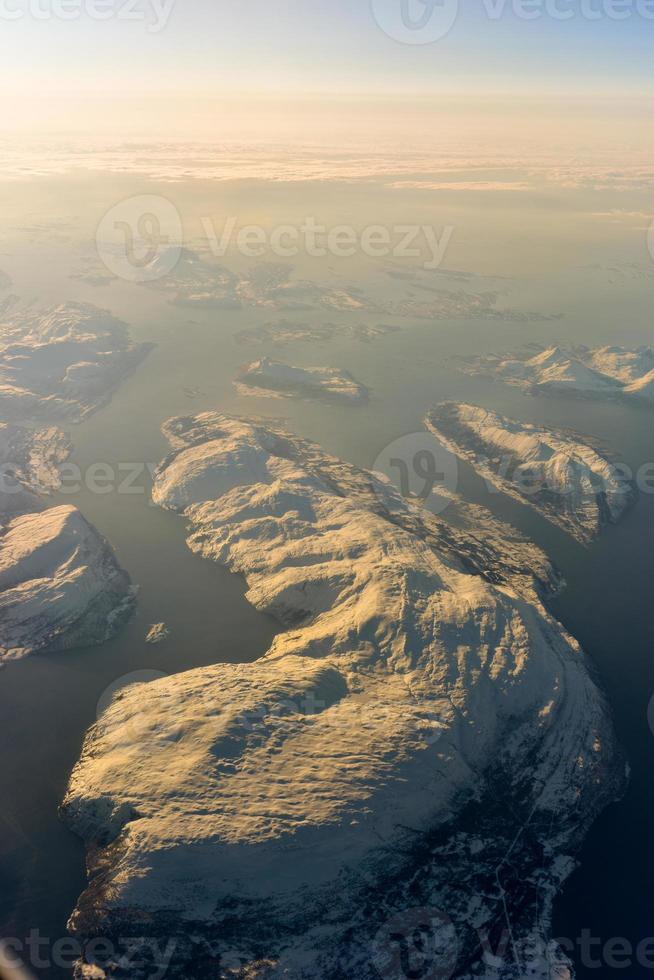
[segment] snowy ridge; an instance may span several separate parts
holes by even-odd
[[[472,464],[487,481],[509,495],[541,511],[548,520],[564,529],[583,543],[589,543],[607,523],[617,523],[634,501],[636,492],[611,460],[570,434],[512,420],[482,408],[454,402],[445,402],[432,409],[426,421],[427,428],[454,453]]]
[[[551,393],[563,392],[577,396],[610,398],[625,397],[654,402],[654,352],[648,347],[641,347],[631,350],[614,346],[608,346],[591,349],[583,346],[570,349],[554,346],[534,354],[533,349],[527,349],[516,354],[479,356],[462,360],[459,366],[463,373],[474,375],[487,375],[534,393]]]
[[[77,936],[122,934],[176,937],[171,976],[198,976],[208,962],[215,977],[371,979],[384,952],[384,924],[400,910],[425,905],[439,907],[455,924],[459,977],[478,957],[478,929],[509,927],[514,942],[497,977],[524,977],[517,944],[533,934],[547,938],[551,899],[572,865],[566,860],[599,810],[621,791],[623,771],[604,700],[590,679],[583,651],[543,607],[527,565],[529,547],[505,570],[476,550],[476,538],[403,500],[391,486],[274,426],[207,413],[166,423],[173,451],[156,472],[154,500],[189,520],[191,549],[245,576],[251,603],[276,617],[284,626],[265,657],[253,665],[221,664],[123,690],[89,733],[63,805],[65,820],[87,842],[90,882],[70,923]],[[107,964],[106,974],[120,976],[120,964]]]

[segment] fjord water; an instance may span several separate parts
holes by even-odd
[[[277,626],[246,603],[244,582],[217,566],[191,555],[184,542],[184,520],[150,505],[148,468],[168,451],[158,428],[165,418],[209,409],[285,417],[291,429],[357,464],[370,467],[384,446],[399,436],[422,430],[422,419],[433,402],[450,398],[471,402],[520,419],[573,428],[606,443],[634,469],[653,459],[652,413],[638,407],[561,399],[534,399],[491,382],[456,375],[451,357],[515,347],[527,341],[640,344],[651,339],[646,285],[629,297],[601,292],[571,275],[515,286],[513,301],[529,309],[567,313],[563,321],[395,321],[403,330],[366,345],[340,339],[324,345],[293,344],[281,353],[263,344],[260,350],[235,345],[232,334],[272,318],[267,310],[185,312],[168,305],[157,292],[121,283],[98,289],[68,279],[69,264],[55,251],[38,294],[47,300],[75,298],[106,306],[130,323],[134,338],[158,344],[139,372],[122,386],[111,405],[72,431],[75,459],[83,472],[94,463],[141,465],[140,492],[92,493],[87,487],[55,499],[72,502],[107,536],[140,590],[136,618],[114,639],[102,647],[31,657],[0,672],[1,748],[0,934],[25,938],[33,928],[52,942],[65,934],[65,922],[85,881],[82,844],[58,821],[57,808],[86,732],[107,689],[136,671],[154,677],[217,662],[250,662],[265,653]],[[493,493],[462,464],[458,489],[524,530],[549,553],[564,574],[569,586],[552,608],[584,646],[607,693],[633,773],[628,795],[599,818],[580,855],[580,865],[557,902],[554,934],[575,942],[586,929],[603,942],[622,935],[635,946],[651,934],[649,873],[654,867],[654,839],[651,834],[653,736],[646,713],[654,688],[651,616],[651,573],[654,538],[654,496],[646,493],[618,528],[609,528],[593,547],[583,549],[524,506]],[[358,408],[237,396],[231,384],[241,361],[266,353],[298,364],[345,367],[372,390],[370,405]],[[171,626],[171,639],[158,647],[144,644],[147,626],[160,620]],[[16,259],[17,292],[33,281],[33,270]],[[632,962],[629,977],[650,976],[651,970]],[[606,975],[595,969],[578,964],[579,977]],[[44,968],[35,972],[54,978],[57,970]],[[316,319],[347,319],[333,313]]]

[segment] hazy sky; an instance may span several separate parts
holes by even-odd
[[[654,51],[654,0],[529,0],[524,10],[531,18],[517,15],[514,0],[459,0],[456,21],[446,37],[426,45],[406,44],[386,35],[374,17],[373,6],[395,17],[402,2],[414,4],[413,15],[424,12],[423,0],[0,0],[0,61],[5,93],[10,92],[9,123],[46,112],[61,121],[67,98],[74,118],[74,103],[99,97],[112,100],[188,97],[229,101],[239,94],[254,96],[256,100],[321,93],[433,98],[461,92],[480,97],[503,91],[519,99],[537,92],[555,93],[559,98],[584,93],[616,95],[646,93]],[[90,17],[87,6],[96,4],[110,19],[100,21]],[[437,16],[443,4],[455,5],[457,0],[433,0]],[[70,19],[57,16],[62,4]],[[495,7],[499,15],[489,16],[488,10]]]
[[[482,0],[460,0],[458,18],[446,38],[423,46],[403,44],[386,36],[375,21],[369,0],[171,0],[138,0],[153,21],[155,3],[170,5],[167,25],[157,32],[149,31],[142,21],[120,19],[128,16],[127,0],[99,0],[113,7],[116,16],[101,22],[81,13],[78,20],[63,21],[56,17],[57,3],[69,3],[71,12],[94,0],[3,0],[0,9],[20,12],[22,17],[1,23],[0,42],[3,72],[22,87],[31,91],[45,78],[58,89],[73,90],[80,84],[111,91],[145,87],[150,93],[169,88],[204,92],[206,87],[248,90],[261,87],[283,89],[303,87],[310,90],[401,90],[432,91],[483,82],[501,86],[512,80],[536,86],[597,85],[603,89],[646,84],[654,52],[654,2],[649,4],[652,19],[646,20],[637,12],[647,0],[611,0],[630,16],[621,21],[609,17],[609,0],[558,0],[558,7],[551,7],[552,0],[542,0],[542,17],[527,20],[518,16],[508,1],[501,16],[492,20]],[[577,11],[569,20],[559,20],[548,10]],[[605,13],[596,20],[587,19],[591,10]],[[399,6],[402,0],[387,0],[387,5]],[[417,11],[424,8],[420,0],[413,0]],[[532,0],[536,13],[540,0]],[[491,6],[502,0],[485,0]],[[41,20],[29,11],[40,11]]]

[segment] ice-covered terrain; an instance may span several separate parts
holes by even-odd
[[[638,399],[654,403],[654,352],[648,347],[641,347],[631,350],[614,346],[596,348],[578,347],[570,349],[554,346],[534,353],[532,348],[514,354],[481,356],[460,361],[460,366],[464,373],[475,375],[487,375],[530,392],[554,394],[564,392],[575,396]]]
[[[10,311],[0,323],[0,413],[4,418],[19,419],[38,418],[80,420],[107,402],[121,379],[130,373],[145,356],[152,345],[131,343],[126,326],[107,312],[90,305],[70,302],[47,310]]]
[[[534,938],[548,938],[552,897],[572,867],[571,857],[595,816],[622,788],[624,769],[603,697],[589,676],[585,654],[541,602],[542,586],[555,584],[546,558],[514,533],[503,542],[497,522],[485,545],[484,513],[453,500],[458,528],[403,499],[391,485],[271,425],[209,413],[172,420],[164,426],[173,450],[156,472],[154,500],[188,520],[190,549],[245,576],[253,606],[278,618],[283,630],[256,664],[217,664],[121,691],[89,733],[62,809],[67,822],[87,843],[90,882],[70,922],[76,936],[143,936],[129,980],[151,975],[154,950],[173,942],[174,956],[167,975],[328,980],[393,976],[392,961],[409,935],[395,924],[414,920],[413,909],[441,910],[427,916],[448,934],[428,937],[451,965],[448,975],[467,976],[480,956],[480,936],[501,951],[496,977],[552,976],[547,956],[531,974]],[[124,964],[110,961],[84,975],[121,977]]]
[[[479,407],[446,401],[433,409],[426,420],[427,427],[455,454],[471,463],[491,485],[542,512],[546,518],[585,543],[590,542],[606,524],[618,522],[635,498],[635,489],[614,462],[575,435],[509,419]]]
[[[133,604],[133,593],[128,575],[118,564],[109,545],[73,506],[57,506],[35,513],[18,516],[0,526],[0,663],[43,650],[53,651],[102,642],[113,634],[129,615]]]
[[[72,448],[68,438],[57,428],[31,429],[9,424],[0,424],[0,664],[42,650],[55,650],[101,642],[113,634],[131,612],[134,599],[129,577],[119,566],[108,544],[73,506],[48,507],[43,496],[60,486],[59,468],[68,458]]]
[[[60,485],[60,467],[69,457],[72,447],[68,437],[56,427],[30,429],[18,425],[0,422],[0,520],[41,509],[44,505],[40,495],[56,490]]]
[[[237,384],[238,390],[244,394],[260,395],[266,392],[287,397],[322,398],[330,400],[359,404],[366,402],[368,398],[368,392],[365,386],[355,380],[347,371],[325,367],[312,367],[304,368],[288,365],[265,356],[241,369]]]
[[[67,436],[56,427],[32,428],[4,421],[0,423],[0,663],[36,652],[99,643],[110,637],[130,614],[135,599],[128,575],[119,565],[108,544],[73,506],[48,507],[44,496],[60,488],[61,467],[73,449]],[[79,421],[108,400],[118,382],[142,359],[149,347],[131,345],[124,325],[106,312],[85,304],[67,303],[47,311],[6,312],[0,327],[0,414],[11,419],[62,418]]]

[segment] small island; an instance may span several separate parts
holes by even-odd
[[[265,357],[246,366],[242,370],[236,383],[239,391],[245,395],[273,394],[278,397],[316,398],[352,404],[363,404],[368,401],[368,390],[364,385],[355,380],[349,372],[327,367],[311,367],[305,368],[293,366]]]

